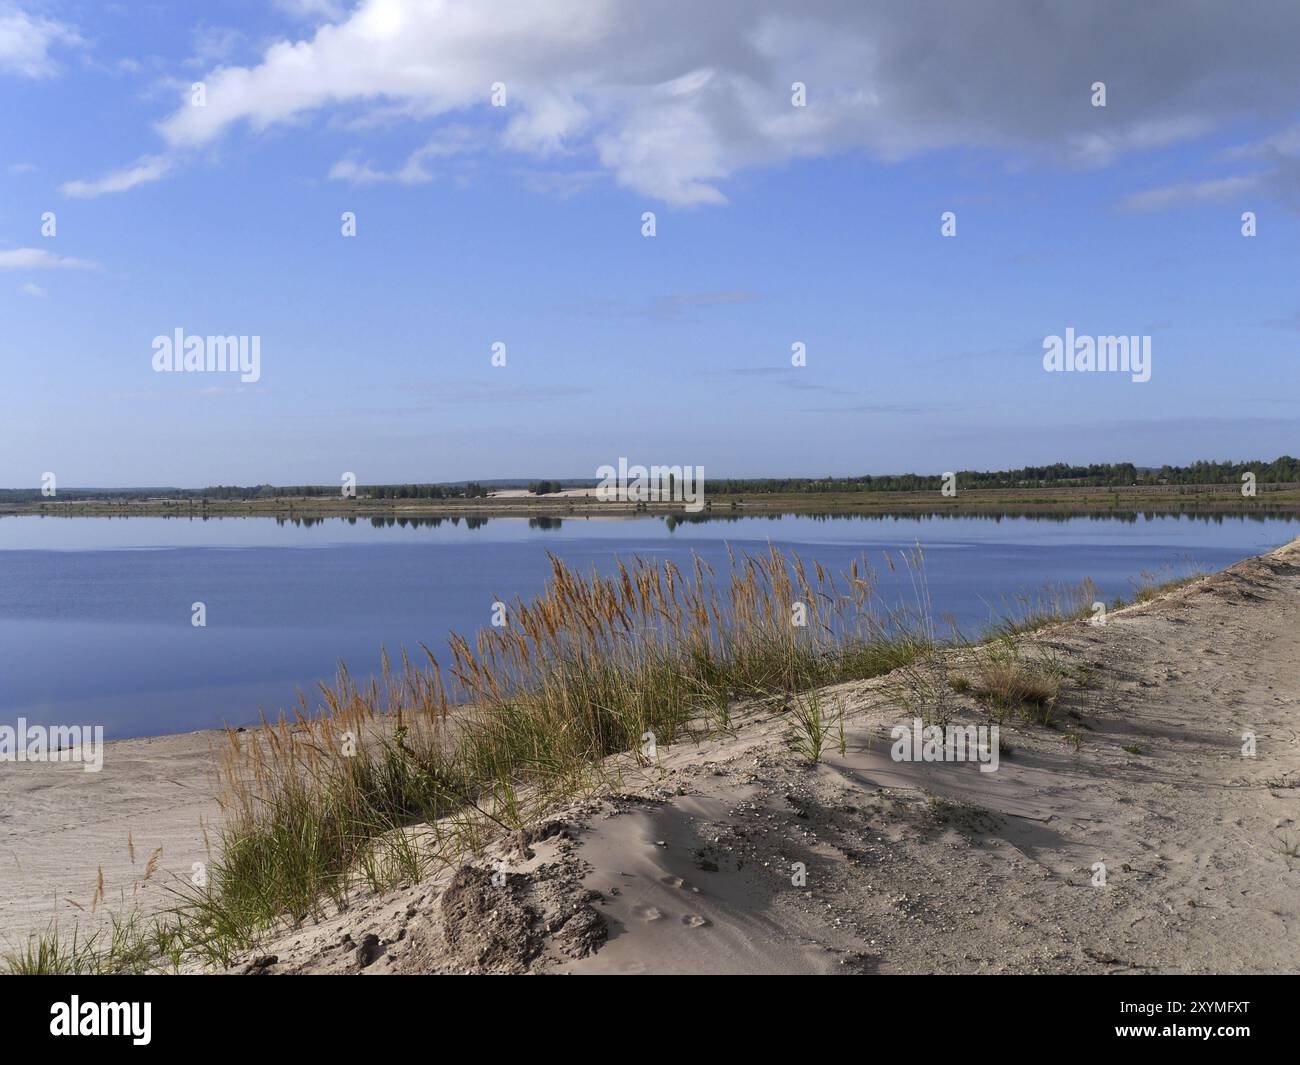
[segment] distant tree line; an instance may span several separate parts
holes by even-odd
[[[1152,474],[1156,483],[1185,484],[1205,484],[1240,483],[1242,473],[1253,472],[1260,483],[1289,483],[1300,482],[1300,460],[1287,456],[1283,456],[1270,463],[1258,462],[1239,463],[1199,461],[1185,467],[1163,466]]]
[[[364,488],[358,488],[358,495],[374,499],[437,499],[482,498],[489,496],[489,490],[477,482],[470,482],[464,485],[417,484],[368,486]]]
[[[125,501],[166,500],[195,501],[200,502],[266,500],[301,498],[340,498],[342,485],[291,485],[277,486],[265,484],[253,486],[212,486],[196,489],[158,488],[92,489],[60,488],[52,501],[120,500]],[[357,486],[357,498],[386,499],[454,499],[487,497],[490,490],[476,481],[462,485],[428,484]],[[0,502],[38,502],[46,500],[39,489],[0,489]]]
[[[1300,483],[1300,460],[1287,455],[1272,461],[1227,462],[1198,461],[1186,466],[1139,468],[1132,463],[1073,465],[1061,463],[1002,471],[955,471],[958,488],[1101,487],[1172,485],[1240,484],[1243,473],[1252,472],[1259,483]],[[708,479],[705,486],[711,495],[748,494],[793,494],[924,491],[940,489],[943,475],[910,474],[809,478]],[[261,486],[211,486],[199,489],[155,488],[97,489],[59,489],[56,500],[147,500],[154,499],[216,501],[339,497],[340,485]],[[487,497],[492,489],[478,482],[462,484],[415,484],[358,486],[357,498],[400,500],[474,499]],[[45,502],[39,488],[26,489],[0,489],[0,503]],[[528,484],[528,491],[538,495],[555,493],[567,486],[582,485],[580,481],[543,480]]]
[[[956,471],[957,485],[964,489],[1006,489],[1036,487],[1104,487],[1209,484],[1241,484],[1241,474],[1252,471],[1259,483],[1300,483],[1300,460],[1285,455],[1272,462],[1252,461],[1244,463],[1200,461],[1187,465],[1140,469],[1132,463],[1073,465],[1061,463],[1002,471]],[[708,479],[706,488],[711,495],[747,494],[797,494],[869,492],[898,492],[938,490],[944,481],[942,475],[908,474],[896,475],[812,478]]]

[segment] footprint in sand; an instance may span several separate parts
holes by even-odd
[[[658,908],[651,906],[638,906],[634,910],[643,921],[650,922],[657,921],[662,919],[664,915]]]
[[[674,876],[662,877],[662,883],[683,890],[689,890],[694,893],[700,893],[698,888],[690,885],[680,877]]]
[[[689,914],[682,917],[682,923],[687,926],[693,928],[699,928],[708,926],[710,922],[701,916],[692,914]]]

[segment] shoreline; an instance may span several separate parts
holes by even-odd
[[[974,514],[1011,511],[1066,514],[1109,513],[1219,513],[1300,514],[1300,486],[1260,484],[1255,497],[1245,498],[1237,485],[1086,488],[963,489],[951,498],[934,491],[859,493],[788,493],[706,496],[701,509],[688,511],[683,503],[602,502],[593,496],[569,494],[537,497],[509,495],[472,500],[350,500],[298,497],[235,501],[169,500],[121,501],[85,500],[0,504],[0,516],[87,517],[267,517],[287,520],[331,518],[398,520],[405,518],[606,517],[669,516],[688,521],[771,514]]]

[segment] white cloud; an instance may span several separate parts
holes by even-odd
[[[1261,0],[1252,10],[1251,33],[1242,35],[1235,12],[1215,0],[1188,0],[1181,18],[1171,21],[1152,5],[1054,0],[1002,6],[993,18],[987,5],[929,0],[872,5],[853,0],[709,0],[660,0],[651,10],[640,0],[362,0],[345,16],[337,4],[282,0],[281,7],[306,17],[337,18],[301,40],[275,42],[253,66],[221,66],[206,75],[207,106],[180,105],[157,126],[172,152],[208,145],[240,125],[257,132],[324,113],[368,112],[390,121],[426,122],[471,114],[493,131],[496,149],[536,158],[581,157],[579,171],[597,163],[627,189],[674,204],[722,203],[726,179],[746,168],[857,150],[891,161],[945,148],[988,148],[1051,163],[1094,166],[1203,135],[1234,119],[1279,120],[1291,114],[1300,95],[1300,7],[1291,0]],[[374,166],[358,152],[334,166],[331,177],[358,182],[430,180],[424,157],[414,156],[395,170]],[[489,107],[490,86],[504,82],[510,105],[501,113]],[[1106,81],[1108,107],[1091,107],[1091,84]],[[790,106],[793,81],[806,82],[808,107]]]
[[[19,290],[25,294],[37,298],[44,298],[48,295],[47,290],[31,282],[27,282],[19,286]]]
[[[1174,119],[1143,121],[1102,132],[1095,131],[1071,137],[1070,148],[1076,160],[1084,165],[1103,166],[1108,165],[1121,155],[1134,151],[1143,151],[1164,147],[1208,133],[1214,125],[1207,118],[1193,116],[1181,116]]]
[[[41,248],[27,247],[0,251],[0,269],[95,269],[98,265],[90,261],[57,255]]]
[[[1300,157],[1300,124],[1291,126],[1263,139],[1235,147],[1224,152],[1223,157],[1229,160],[1287,157]]]
[[[83,42],[72,27],[60,22],[26,12],[15,4],[0,0],[0,74],[9,73],[31,78],[44,78],[56,73],[57,67],[49,52],[56,45],[76,46]]]
[[[236,28],[201,24],[193,31],[194,53],[185,63],[189,66],[210,66],[226,63],[245,44],[246,38],[244,33]]]
[[[569,171],[543,170],[522,170],[517,172],[525,187],[538,194],[552,197],[563,200],[579,195],[598,183],[605,174],[604,170],[582,169]]]
[[[166,156],[145,156],[129,167],[109,173],[99,179],[91,181],[75,180],[63,183],[60,187],[60,193],[71,198],[94,198],[104,194],[128,190],[138,185],[158,180],[167,174],[173,166],[173,160]]]
[[[368,162],[360,162],[354,159],[343,159],[334,164],[328,175],[330,179],[346,181],[355,185],[364,185],[401,180],[396,173],[377,170]]]
[[[1227,178],[1159,187],[1127,196],[1122,203],[1125,208],[1136,210],[1159,210],[1173,207],[1228,200],[1259,188],[1259,175],[1242,175]]]
[[[1229,200],[1249,195],[1256,198],[1264,195],[1300,211],[1300,124],[1293,124],[1265,137],[1224,150],[1216,157],[1220,162],[1248,163],[1264,167],[1252,173],[1159,187],[1130,195],[1123,202],[1123,207],[1140,210],[1155,210]]]
[[[347,9],[342,0],[273,0],[274,6],[289,15],[308,21],[336,21],[342,18]]]
[[[378,170],[368,162],[359,162],[352,158],[341,160],[332,167],[329,173],[330,179],[343,180],[359,185],[389,182],[412,185],[432,182],[434,175],[426,165],[430,160],[445,159],[471,152],[483,144],[482,138],[477,132],[467,127],[458,125],[445,128],[420,148],[410,154],[402,166],[394,171]]]

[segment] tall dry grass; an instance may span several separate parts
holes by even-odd
[[[685,571],[673,562],[633,558],[608,576],[578,574],[554,556],[544,593],[532,602],[515,599],[502,626],[451,637],[445,664],[426,648],[417,662],[404,655],[395,669],[385,655],[381,675],[359,686],[342,667],[335,683],[321,686],[320,705],[312,709],[303,697],[293,714],[249,732],[229,732],[220,762],[224,827],[206,886],[185,892],[186,921],[219,962],[276,921],[301,920],[362,886],[375,889],[420,877],[432,863],[455,860],[499,831],[521,827],[542,806],[597,786],[602,761],[615,752],[638,752],[647,733],[659,744],[672,744],[687,731],[728,730],[735,707],[745,701],[886,673],[920,654],[931,635],[872,609],[872,577],[855,562],[841,577],[773,547],[759,555],[729,553],[729,570],[721,579],[701,558]]]

